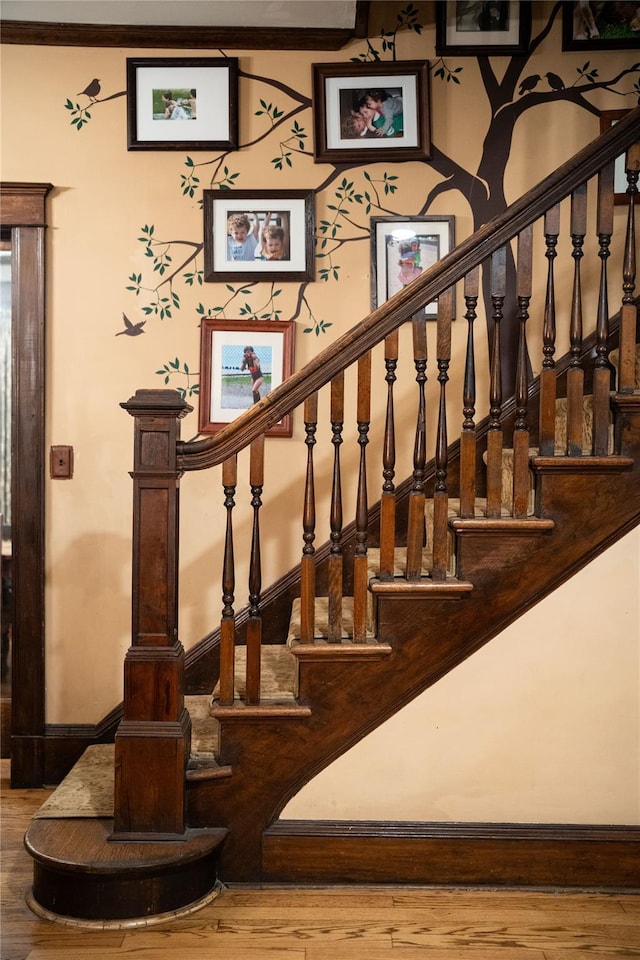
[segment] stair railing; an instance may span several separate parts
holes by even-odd
[[[608,262],[614,227],[614,163],[626,151],[627,198],[617,392],[633,393],[637,313],[634,297],[636,264],[634,214],[640,165],[640,112],[637,108],[313,359],[213,437],[186,442],[179,441],[179,420],[189,408],[174,391],[140,391],[124,406],[136,418],[133,645],[125,663],[125,722],[116,739],[116,832],[123,836],[147,832],[180,833],[180,818],[168,819],[164,808],[180,801],[179,769],[188,759],[190,726],[184,710],[182,679],[184,656],[176,631],[178,486],[181,473],[221,465],[226,525],[222,580],[219,704],[228,708],[239,702],[233,660],[239,620],[234,610],[236,587],[233,514],[237,492],[237,454],[248,446],[252,520],[246,624],[247,663],[243,709],[261,708],[260,648],[262,643],[260,517],[263,501],[265,431],[301,405],[304,409],[306,460],[298,473],[305,479],[301,522],[300,605],[300,643],[312,644],[320,629],[316,614],[317,570],[325,558],[328,605],[322,632],[329,644],[365,644],[371,640],[368,566],[370,519],[367,454],[371,427],[372,349],[383,343],[386,408],[382,423],[378,577],[408,589],[427,582],[438,590],[458,589],[450,555],[449,507],[452,493],[460,495],[459,517],[473,519],[479,510],[478,482],[486,484],[484,517],[497,522],[506,515],[502,482],[507,397],[503,396],[502,331],[512,240],[516,245],[515,291],[519,334],[514,394],[513,441],[513,487],[506,512],[513,521],[524,522],[530,511],[530,447],[533,427],[541,456],[585,456],[582,417],[585,376],[581,270],[589,188],[595,186],[600,267],[595,358],[591,375],[594,412],[592,458],[610,455],[610,399]],[[559,452],[554,424],[559,375],[555,358],[558,328],[556,266],[562,200],[571,196],[570,227],[573,267],[570,325],[571,363],[567,375],[567,442]],[[398,417],[396,393],[400,327],[411,321],[416,388],[413,463],[404,518],[396,482],[397,433],[406,445],[406,416]],[[356,421],[359,447],[352,558],[345,534],[341,453],[345,415],[344,370],[357,363]],[[454,286],[463,283],[467,339],[461,387],[459,470],[450,477],[448,417]],[[329,540],[326,554],[315,546],[317,466],[314,462],[320,390],[328,385],[333,462],[330,481]],[[543,217],[546,267],[539,410],[530,408],[529,330],[539,307],[532,305],[535,257],[533,224]],[[491,306],[488,430],[481,445],[477,422],[475,327],[477,316],[481,269]],[[172,757],[168,786],[140,786],[139,756],[134,760],[133,740]],[[438,300],[436,340],[437,402],[433,417],[427,409],[428,343],[424,306]],[[428,563],[425,571],[425,501],[433,499],[433,523],[427,546]],[[393,553],[400,538],[406,542],[406,564],[399,578]],[[432,436],[435,452],[433,477],[427,475],[427,448]],[[345,584],[353,596],[351,612],[342,601]],[[486,460],[486,475],[479,482],[481,458]]]

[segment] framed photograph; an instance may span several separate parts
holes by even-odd
[[[531,26],[531,1],[519,2],[515,0],[489,0],[485,2],[470,2],[466,0],[439,0],[436,4],[436,52],[438,56],[507,56],[526,53],[529,45]]]
[[[453,215],[371,217],[371,308],[376,309],[423,272],[452,250],[455,244],[455,219]],[[426,305],[423,315],[427,320],[437,320],[437,300]]]
[[[193,57],[189,58],[127,58],[127,98],[128,150],[236,150],[238,143],[238,58]]]
[[[626,154],[622,154],[615,160],[614,175],[614,203],[628,205],[629,197],[626,192],[628,185],[626,173]],[[604,111],[600,112],[600,134],[604,133],[611,126],[631,111],[623,109],[618,110]]]
[[[339,162],[425,160],[430,159],[429,65],[427,61],[326,63],[313,65],[314,156],[315,162]]]
[[[564,0],[562,7],[562,51],[575,50],[593,50],[630,49],[637,48],[640,35],[640,15],[637,3],[621,3],[608,0],[604,2]]]
[[[200,387],[199,392],[199,430],[205,434],[214,433],[259,401],[287,379],[294,370],[294,321],[263,321],[247,322],[240,320],[223,321],[206,318],[201,325]],[[292,436],[292,415],[289,414],[267,431],[268,436]]]
[[[310,281],[314,279],[314,244],[315,224],[313,191],[298,190],[284,191],[244,191],[243,190],[203,190],[204,228],[204,281],[211,282],[254,279],[282,281]]]

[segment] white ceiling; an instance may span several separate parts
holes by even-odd
[[[61,23],[136,25],[171,25],[225,27],[243,26],[260,27],[353,29],[356,16],[356,0],[2,0],[1,15],[3,20]]]

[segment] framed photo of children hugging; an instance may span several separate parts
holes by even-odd
[[[281,384],[292,374],[294,365],[294,343],[295,321],[265,321],[217,320],[206,318],[201,322],[200,382],[199,393],[199,431],[205,434],[215,433],[264,397]],[[292,436],[292,414],[288,414],[266,432],[267,436]]]
[[[376,309],[452,250],[455,244],[455,219],[453,215],[416,216],[371,217],[371,308]],[[427,320],[437,320],[437,300],[427,305],[422,315]]]
[[[314,280],[314,245],[315,223],[313,191],[300,190],[282,191],[247,191],[235,190],[204,190],[203,195],[204,223],[204,280],[208,282],[257,280],[292,281]]]
[[[238,143],[238,58],[191,57],[187,58],[127,58],[127,106],[128,150],[236,150]]]
[[[326,63],[313,65],[314,156],[315,162],[338,162],[429,160],[431,151],[429,96],[429,61],[373,62]]]

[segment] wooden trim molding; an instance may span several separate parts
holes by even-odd
[[[12,697],[11,786],[40,786],[43,782],[43,745],[45,718],[44,581],[45,377],[45,259],[46,199],[53,186],[47,183],[0,183],[0,227],[11,239],[12,263],[12,531],[13,552]]]
[[[1,20],[2,42],[14,44],[77,46],[94,47],[125,47],[173,49],[325,50],[340,50],[357,35],[356,29],[308,28],[232,27],[114,25]]]
[[[365,883],[458,885],[462,884],[607,889],[640,889],[640,826],[605,826],[564,824],[361,822],[284,821],[280,819],[263,833],[263,882],[306,884]]]

